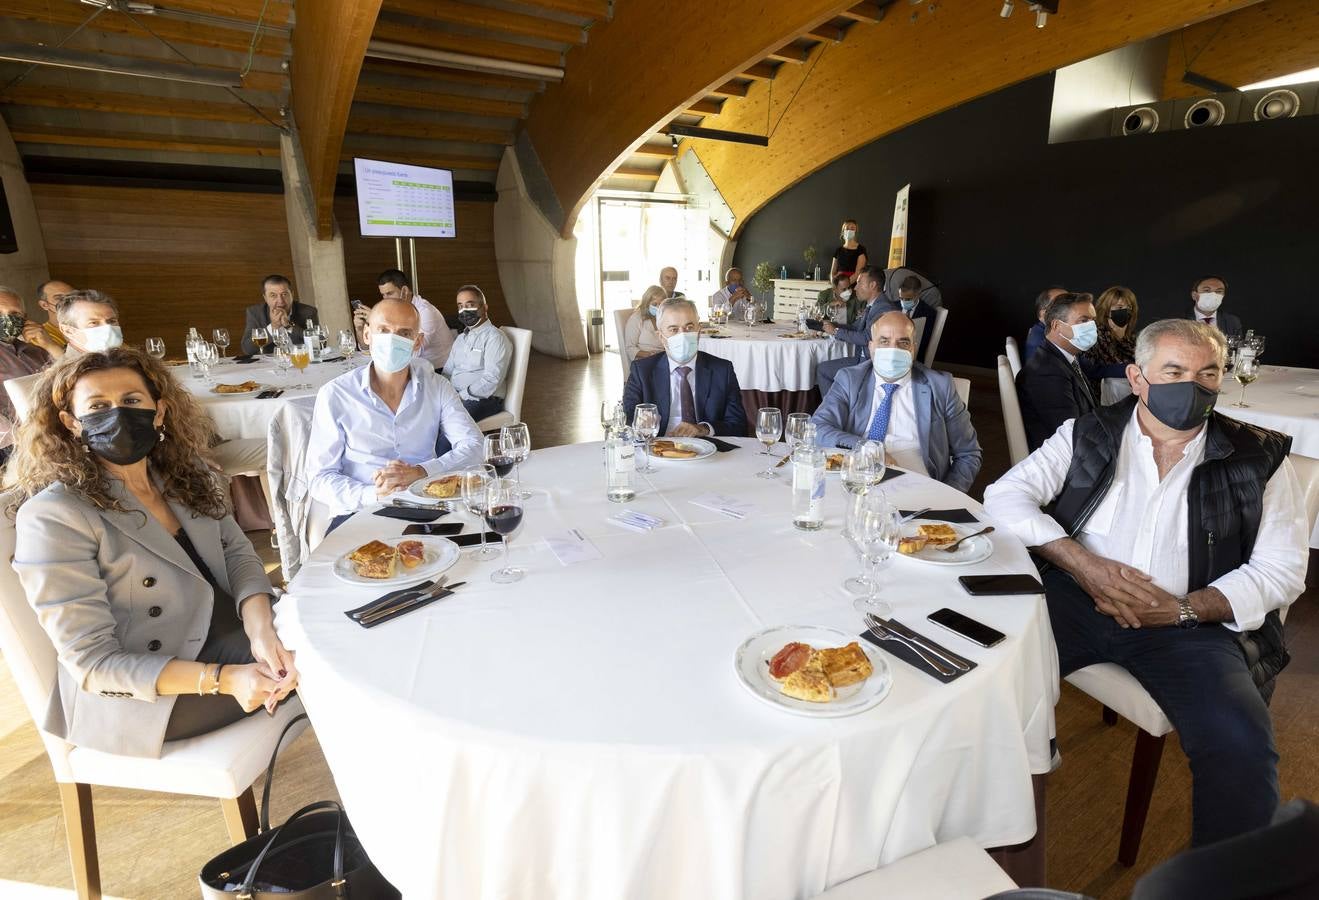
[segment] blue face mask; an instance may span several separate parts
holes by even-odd
[[[904,312],[909,312],[914,309],[918,302],[918,299],[900,299],[900,303],[901,307]]]
[[[877,375],[887,381],[895,381],[900,379],[910,371],[913,360],[911,352],[902,348],[890,347],[882,347],[874,350],[872,354],[872,364]]]
[[[1071,342],[1079,351],[1085,351],[1091,348],[1097,343],[1098,331],[1095,321],[1070,325],[1072,332]]]
[[[681,332],[666,338],[666,351],[671,360],[679,364],[686,364],[696,355],[698,346],[699,336],[696,332]]]
[[[648,308],[649,315],[653,318],[657,318],[659,313],[659,308],[655,305],[651,304]]]
[[[372,335],[371,346],[372,361],[379,371],[388,374],[396,373],[407,367],[412,357],[414,340],[389,333],[377,333]]]

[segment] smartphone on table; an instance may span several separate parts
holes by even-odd
[[[958,612],[948,608],[942,608],[926,616],[929,621],[970,641],[986,648],[994,646],[1005,639],[1005,635],[1001,632]]]
[[[971,575],[959,576],[958,580],[966,591],[974,596],[998,596],[1022,594],[1037,594],[1045,592],[1043,585],[1035,576],[1026,574],[999,574],[997,575]]]

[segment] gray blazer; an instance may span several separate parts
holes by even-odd
[[[58,677],[43,729],[79,746],[130,756],[158,757],[175,697],[156,695],[155,684],[163,667],[172,658],[193,660],[205,642],[212,615],[213,591],[175,539],[147,513],[120,481],[110,482],[130,512],[102,511],[72,494],[60,483],[53,484],[23,504],[17,512],[14,568],[59,656]],[[215,579],[238,601],[271,590],[262,562],[231,515],[218,520],[196,514],[172,500],[170,506]]]
[[[931,477],[964,492],[969,490],[981,466],[982,454],[967,408],[958,396],[951,376],[914,363],[912,370],[913,399],[923,460]],[[823,447],[851,447],[862,440],[869,427],[870,407],[875,389],[875,374],[871,362],[866,362],[840,370],[828,395],[812,417],[817,429],[817,443]]]

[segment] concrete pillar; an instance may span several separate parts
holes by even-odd
[[[585,336],[575,290],[575,261],[577,242],[575,238],[563,239],[528,193],[514,147],[507,147],[501,160],[496,183],[498,198],[493,215],[496,258],[503,292],[516,325],[531,330],[533,347],[538,351],[564,359],[587,357]]]
[[[0,284],[20,292],[26,304],[29,317],[44,322],[45,315],[36,304],[35,291],[37,286],[50,278],[44,243],[33,199],[17,149],[4,120],[0,117],[0,176],[3,180],[4,192],[15,230],[18,249],[17,253],[0,253]]]
[[[322,325],[330,332],[332,343],[336,330],[352,328],[342,237],[336,224],[333,238],[324,241],[317,238],[316,221],[307,172],[296,133],[286,133],[280,137],[285,206],[298,300],[317,306]]]

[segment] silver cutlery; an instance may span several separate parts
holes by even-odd
[[[382,607],[410,599],[415,595],[443,589],[447,580],[447,576],[441,576],[430,584],[391,592],[360,609],[350,612],[350,618],[359,619],[374,612]]]
[[[960,671],[965,672],[970,670],[970,666],[950,653],[941,651],[912,630],[903,625],[868,614],[868,619],[872,619],[886,629],[918,645],[928,652]]]
[[[895,641],[908,647],[929,666],[943,676],[950,677],[955,674],[954,670],[946,666],[916,643],[883,626],[875,617],[867,615],[866,620],[869,627],[869,633],[882,641]]]
[[[911,513],[911,514],[904,516],[899,520],[899,524],[905,524],[917,518],[930,511],[933,508],[927,507]]]
[[[363,616],[358,622],[363,625],[371,625],[380,620],[434,599],[441,598],[452,594],[459,587],[463,586],[466,582],[458,582],[446,587],[434,588],[424,593]]]
[[[938,548],[942,551],[952,553],[962,543],[974,537],[991,533],[995,530],[993,526],[989,526],[978,531],[968,535],[948,546]]]

